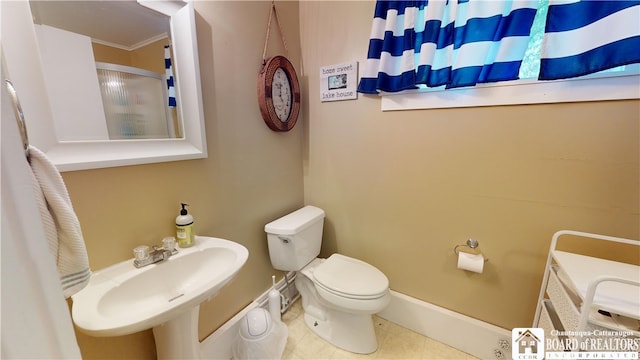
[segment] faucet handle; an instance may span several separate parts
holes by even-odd
[[[176,245],[176,241],[175,237],[166,237],[162,239],[163,247],[163,249],[168,250],[172,252],[174,251]]]
[[[142,245],[137,247],[133,249],[135,259],[141,261],[147,259],[149,256],[149,247],[146,245]]]

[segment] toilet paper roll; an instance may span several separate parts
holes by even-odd
[[[485,261],[485,260],[482,254],[472,254],[460,251],[458,253],[458,259],[457,268],[478,273],[482,273]]]

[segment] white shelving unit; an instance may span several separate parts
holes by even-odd
[[[569,334],[568,338],[579,337],[590,336],[602,338],[615,337],[620,334],[629,337],[640,337],[640,266],[557,250],[558,241],[560,237],[567,235],[620,243],[628,244],[640,254],[640,241],[568,230],[556,232],[552,239],[540,292],[533,326],[545,329],[545,337],[552,338],[557,334]]]

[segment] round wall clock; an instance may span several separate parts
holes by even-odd
[[[269,128],[275,131],[288,131],[293,128],[297,120],[300,109],[300,89],[297,76],[294,68],[290,62],[283,56],[276,56],[268,59],[259,74],[257,87],[258,93],[258,101],[262,117]]]

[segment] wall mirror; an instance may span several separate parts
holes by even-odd
[[[193,3],[181,1],[31,1],[30,5],[52,116],[51,124],[39,124],[37,119],[27,119],[32,143],[46,153],[60,171],[66,171],[200,158],[207,157]],[[171,74],[174,80],[173,86],[167,86],[166,78]]]

